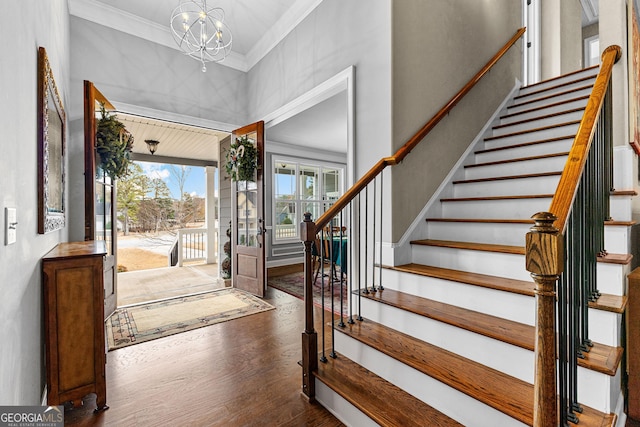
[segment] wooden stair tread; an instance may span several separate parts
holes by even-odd
[[[576,135],[566,135],[562,136],[540,140],[532,141],[521,143],[514,144],[506,146],[487,149],[478,150],[473,153],[479,154],[492,152],[511,149],[518,148],[526,147],[534,145],[547,143],[560,141],[565,140],[574,140]]]
[[[543,120],[581,111],[584,111],[584,108],[575,108],[566,110],[538,116],[509,123],[492,126],[494,127],[491,129],[499,129],[506,128],[510,126],[520,125],[523,124],[539,120]]]
[[[321,381],[381,426],[387,426],[391,427],[416,425],[421,420],[429,419],[429,425],[438,426],[461,426],[461,424],[452,419],[358,364],[337,353],[337,359],[329,358],[327,362],[320,362],[317,371],[313,373],[317,379]]]
[[[569,152],[563,152],[561,153],[557,153],[540,155],[508,159],[474,164],[469,165],[465,165],[464,168],[472,168],[477,167],[497,165],[504,164],[527,161],[536,160],[546,159],[555,157],[559,157],[568,156]]]
[[[337,329],[353,338],[453,388],[474,398],[528,425],[533,425],[533,385],[433,345],[414,338],[372,321],[366,319]],[[580,426],[599,426],[608,425],[601,423],[611,414],[605,414],[590,408],[585,407],[580,419]]]
[[[506,224],[533,224],[535,220],[528,218],[460,218],[438,217],[431,218],[425,218],[425,222],[446,222],[469,223],[483,223]],[[603,222],[605,226],[624,226],[626,227],[634,225],[637,221],[614,221],[611,220]]]
[[[499,196],[471,197],[455,198],[443,198],[439,201],[455,202],[472,201],[480,201],[503,200],[530,199],[543,198],[553,198],[553,194],[536,194],[532,195],[521,195]]]
[[[598,256],[598,262],[614,264],[626,265],[630,263],[634,255],[628,254],[615,254],[609,253],[604,256]]]
[[[525,255],[525,247],[483,243],[471,242],[454,241],[431,239],[423,239],[421,240],[414,240],[410,242],[412,244],[426,246],[445,247],[459,249],[473,250],[521,255]],[[625,265],[630,263],[634,255],[628,254],[619,254],[609,253],[604,256],[597,256],[597,262]]]
[[[561,171],[557,172],[553,172],[539,173],[518,175],[502,176],[497,177],[483,178],[464,180],[459,180],[453,181],[453,184],[472,183],[494,181],[516,179],[535,178],[539,177],[556,176],[561,176]]]
[[[507,134],[495,136],[488,137],[484,138],[484,141],[491,141],[499,139],[506,138],[514,136],[525,135],[530,133],[564,127],[572,125],[576,125],[580,123],[578,119],[577,121],[572,121],[550,125],[529,129],[513,132]]]
[[[638,194],[635,190],[631,189],[627,189],[629,190],[615,190],[611,192],[611,195],[614,196],[637,196]]]
[[[468,284],[487,288],[515,293],[530,296],[534,296],[534,283],[530,282],[476,273],[472,273],[463,271],[414,263],[402,265],[388,268],[408,273]]]
[[[541,97],[534,99],[530,100],[526,100],[518,102],[517,100],[521,100],[528,96],[532,94],[520,95],[513,98],[516,102],[508,107],[517,107],[536,102],[548,100],[557,97],[562,96],[581,91],[587,89],[591,89],[594,85],[585,85],[577,88],[572,89],[564,91],[553,93],[547,96]]]
[[[585,71],[594,70],[599,68],[599,65],[592,65],[594,66],[587,67],[573,71],[557,76],[553,77],[534,83],[525,86],[524,85],[522,89],[530,88],[548,83],[554,81],[558,80],[577,74],[581,73]]]
[[[535,284],[531,282],[507,278],[438,267],[414,263],[397,266],[385,266],[384,268],[397,271],[461,283],[533,297]],[[588,303],[590,308],[622,314],[625,310],[627,305],[627,297],[609,294],[601,294],[597,301]]]
[[[525,255],[525,248],[521,246],[515,246],[491,244],[468,242],[452,241],[429,239],[425,239],[421,240],[415,240],[410,242],[411,244],[427,246],[446,247],[450,248],[483,251],[503,253],[522,255]]]
[[[589,75],[577,79],[552,86],[547,87],[532,91],[525,94],[515,96],[514,99],[517,99],[546,92],[556,90],[565,86],[587,81],[590,80],[595,80],[597,76],[595,75]],[[532,88],[535,86],[531,86],[528,88]],[[593,86],[592,84],[587,87]]]
[[[469,223],[480,223],[503,224],[533,224],[535,220],[531,219],[495,219],[473,218],[426,218],[425,221],[430,222],[446,222]]]
[[[389,289],[380,291],[365,293],[361,291],[363,297],[447,324],[528,350],[533,352],[535,344],[535,327],[444,303]],[[613,376],[616,372],[622,356],[623,349],[619,347],[613,347],[598,343],[594,343],[589,352],[585,354],[585,358],[578,361],[579,366],[605,374]]]
[[[586,96],[582,96],[561,101],[545,105],[524,110],[517,112],[507,114],[500,116],[500,119],[505,119],[515,117],[521,115],[543,110],[549,108],[560,106],[564,104],[567,104],[578,101],[584,101],[588,100],[589,96],[585,95]]]

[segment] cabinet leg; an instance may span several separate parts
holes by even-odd
[[[97,406],[93,413],[98,413],[109,409],[109,407],[106,403],[106,398],[103,394],[103,396],[96,395],[96,404]]]

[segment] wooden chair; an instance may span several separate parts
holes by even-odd
[[[314,261],[316,263],[314,279],[313,283],[315,284],[320,273],[321,267],[323,262],[330,263],[329,274],[337,280],[336,266],[331,254],[332,246],[332,241],[327,238],[320,238],[317,233],[314,242],[316,253]],[[324,236],[331,236],[333,237],[343,235],[346,231],[346,227],[330,226],[323,227]]]

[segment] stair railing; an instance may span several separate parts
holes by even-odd
[[[336,357],[333,345],[333,331],[335,325],[344,326],[345,316],[351,324],[363,319],[360,314],[361,302],[359,295],[382,290],[382,254],[383,172],[387,166],[397,166],[491,69],[524,34],[526,28],[519,28],[513,36],[462,89],[392,156],[381,159],[314,222],[310,213],[306,213],[304,221],[300,224],[300,234],[304,247],[304,271],[305,323],[302,340],[303,393],[310,399],[315,399],[315,382],[312,374],[317,369],[319,360],[326,361],[325,310],[330,310],[332,320],[330,357]],[[321,297],[321,357],[318,356],[318,335],[314,326],[314,308],[313,293],[314,287],[319,288]],[[344,260],[345,253],[355,255],[349,267],[337,260]],[[345,280],[343,268],[350,268],[349,278]],[[327,305],[324,300],[327,294],[331,296],[331,303]],[[335,301],[337,293],[340,297],[337,308]],[[374,203],[369,203],[370,192]],[[326,265],[329,273],[324,274]],[[350,239],[361,237],[355,241]],[[373,283],[370,289],[368,283]]]
[[[536,315],[534,427],[567,426],[569,422],[578,422],[577,413],[581,412],[577,394],[577,362],[592,345],[589,339],[588,322],[588,302],[599,298],[596,281],[597,258],[606,255],[604,247],[604,223],[609,217],[609,195],[613,189],[611,99],[611,79],[613,66],[621,56],[620,46],[610,46],[602,53],[602,63],[562,174],[548,212],[540,212],[533,216],[535,223],[526,237],[526,267],[535,281]]]

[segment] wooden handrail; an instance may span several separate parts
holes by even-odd
[[[508,51],[526,31],[525,27],[517,30],[515,34],[477,74],[452,98],[413,136],[392,156],[381,159],[365,174],[322,215],[316,221],[316,230],[320,230],[330,222],[332,218],[348,205],[355,197],[361,191],[380,173],[388,166],[392,166],[401,162],[426,136],[453,108]]]
[[[584,170],[593,137],[611,77],[613,66],[621,57],[621,47],[613,45],[606,48],[602,55],[602,63],[583,116],[558,185],[550,206],[549,212],[553,213],[556,217],[554,225],[561,233],[565,232],[568,219],[577,191],[580,180]]]

